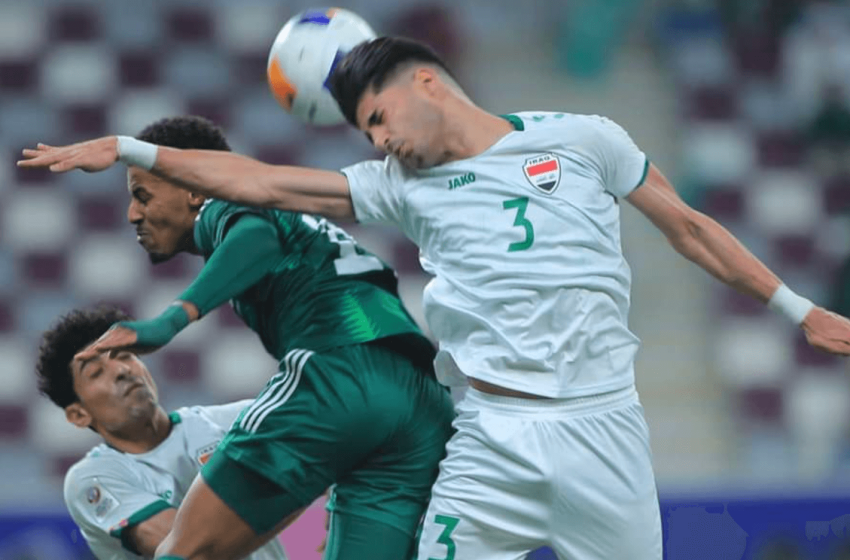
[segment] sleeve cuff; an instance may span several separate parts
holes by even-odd
[[[644,164],[643,170],[639,179],[635,185],[629,192],[628,194],[630,194],[637,190],[637,189],[643,185],[647,177],[650,166],[650,161],[647,157]]]
[[[128,529],[145,521],[165,510],[174,507],[163,500],[158,500],[142,508],[120,522],[109,530],[110,536],[120,539],[122,546],[134,554],[138,554],[129,539]]]

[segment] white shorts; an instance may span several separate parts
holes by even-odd
[[[634,387],[597,396],[571,399],[537,400],[493,396],[471,389],[457,406],[456,433],[449,443],[424,521],[417,558],[421,560],[521,560],[532,550],[549,545],[561,560],[662,560],[662,537],[659,504],[651,462],[648,428]]]

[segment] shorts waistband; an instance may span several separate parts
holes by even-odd
[[[459,403],[461,407],[466,402],[476,407],[499,410],[504,412],[541,413],[556,413],[563,416],[579,416],[616,409],[639,402],[638,395],[634,384],[625,388],[596,395],[570,398],[542,399],[528,399],[495,395],[482,392],[470,387],[464,397]]]

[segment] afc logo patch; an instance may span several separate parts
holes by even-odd
[[[546,194],[550,194],[554,192],[559,185],[561,174],[560,162],[557,156],[551,153],[543,154],[527,159],[523,167],[523,171],[528,181],[535,187]]]

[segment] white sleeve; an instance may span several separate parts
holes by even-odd
[[[161,497],[144,488],[137,476],[118,461],[110,459],[88,458],[76,465],[66,474],[64,488],[64,499],[69,512],[93,550],[115,549],[119,541],[123,546],[126,529],[140,523],[173,506]]]
[[[200,413],[204,415],[217,425],[221,427],[226,431],[230,429],[231,426],[236,419],[240,412],[252,403],[254,399],[246,399],[220,405],[208,406],[201,406],[195,407]]]
[[[382,161],[374,160],[361,162],[342,169],[341,172],[346,176],[356,219],[362,223],[375,223],[379,222],[400,225],[402,213],[401,188],[403,180],[398,172],[393,169],[394,165],[389,157]]]
[[[642,184],[645,178],[649,163],[645,155],[637,146],[624,129],[609,119],[593,114],[582,117],[587,126],[582,147],[599,173],[605,190],[618,197],[625,197]]]

